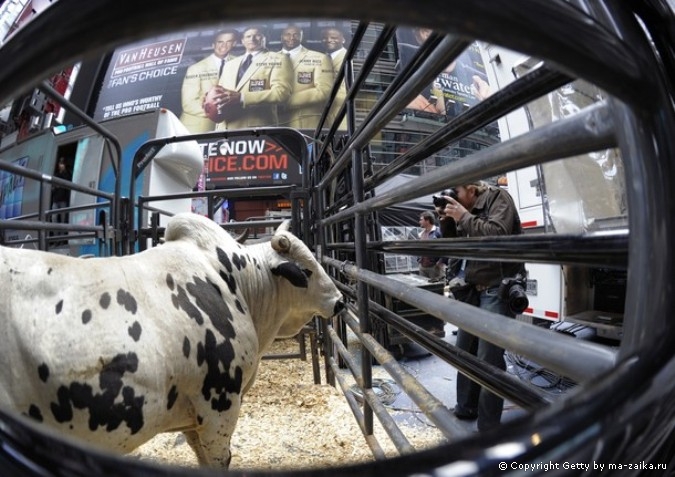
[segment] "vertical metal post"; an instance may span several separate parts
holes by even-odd
[[[45,222],[48,215],[44,212],[50,208],[50,204],[48,203],[46,198],[51,196],[48,194],[47,187],[51,188],[51,184],[40,181],[39,202],[39,208],[38,213],[40,222]],[[38,239],[38,246],[39,250],[47,251],[47,235],[49,231],[42,229],[37,229]],[[51,220],[53,223],[53,215],[50,215]]]
[[[364,213],[357,213],[354,218],[354,236],[356,265],[360,268],[368,268],[366,252],[367,238]],[[364,185],[362,149],[354,149],[352,156],[352,182],[354,199],[356,203],[364,201]],[[357,303],[359,303],[358,314],[361,333],[371,333],[371,323],[369,315],[368,298],[368,286],[360,280],[357,284]],[[372,357],[369,351],[363,346],[362,351],[362,369],[363,385],[365,390],[372,389]],[[363,408],[364,418],[364,428],[367,435],[372,435],[374,431],[373,424],[373,408],[364,400]],[[351,134],[355,129],[354,100],[350,97],[347,101],[347,122],[348,130]],[[347,62],[345,71],[348,83],[353,77],[353,62]]]

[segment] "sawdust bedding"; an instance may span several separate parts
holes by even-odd
[[[232,454],[231,469],[295,469],[342,466],[347,464],[374,461],[373,456],[340,389],[326,384],[314,385],[311,360],[306,361],[298,359],[263,360],[260,364],[256,381],[245,397],[231,445]],[[131,458],[186,467],[198,467],[197,459],[181,433],[166,433],[159,435],[130,454]],[[443,436],[434,427],[413,419],[398,424],[413,446],[418,449],[430,447],[443,442]],[[397,452],[376,419],[375,435],[387,456],[396,456]],[[277,354],[298,352],[297,340],[276,340],[269,354]]]

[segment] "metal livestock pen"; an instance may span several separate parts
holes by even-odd
[[[513,462],[512,473],[522,473],[526,466],[550,462],[629,462],[637,465],[621,474],[641,475],[649,464],[675,466],[675,326],[669,317],[675,305],[672,290],[675,274],[675,195],[672,185],[675,151],[674,55],[675,33],[672,4],[662,0],[636,2],[523,0],[517,2],[475,1],[414,2],[399,0],[326,4],[311,1],[235,3],[209,1],[136,3],[102,0],[71,9],[66,1],[56,3],[15,35],[0,51],[0,90],[5,101],[43,78],[46,71],[137,38],[192,24],[204,24],[217,16],[224,19],[281,18],[302,14],[311,17],[348,17],[360,21],[347,54],[355,61],[358,43],[378,24],[370,52],[358,62],[346,60],[338,78],[347,78],[347,99],[335,123],[317,128],[294,215],[295,232],[301,233],[349,299],[349,309],[335,324],[319,326],[329,380],[341,384],[374,456],[383,458],[379,444],[373,437],[374,418],[378,418],[402,456],[369,464],[291,472],[295,475],[500,475],[500,462]],[[626,170],[628,227],[611,234],[530,234],[499,239],[381,240],[377,216],[389,207],[471,181],[607,148],[619,149]],[[509,320],[386,277],[383,262],[384,253],[565,264],[627,270],[623,337],[618,348],[567,337],[521,321]],[[385,127],[425,87],[475,39],[522,52],[543,60],[542,65],[448,122],[379,169],[372,168],[371,147]],[[464,436],[449,409],[404,370],[378,338],[376,330],[384,322],[483,385],[529,412],[493,432]],[[89,452],[86,448],[62,443],[2,411],[0,463],[14,475],[116,475],[223,475],[210,470],[165,469]],[[379,195],[374,190],[398,174],[521,107],[579,78],[602,89],[607,97],[569,117],[481,149],[464,160],[454,161]],[[573,394],[554,402],[533,387],[476,360],[406,320],[384,305],[391,297],[464,329],[579,382]],[[372,363],[379,363],[448,439],[444,445],[420,451],[413,449],[372,389]],[[436,33],[421,47],[415,60],[371,101],[366,116],[357,118],[355,102],[399,24],[432,27]],[[349,367],[362,391],[362,407],[348,391],[340,367]],[[350,332],[358,338],[363,353],[355,358],[344,339]],[[46,37],[43,30],[53,23],[70,25]],[[343,116],[347,124],[347,137],[336,137]],[[559,467],[558,475],[578,474],[573,468]],[[232,475],[259,475],[255,472],[231,471]],[[340,84],[336,81],[331,97],[336,98]]]

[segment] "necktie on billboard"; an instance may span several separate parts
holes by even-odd
[[[223,58],[222,57],[219,69],[218,80],[222,75],[222,74],[224,66],[226,60]]]
[[[241,64],[238,71],[237,78],[237,85],[241,80],[241,79],[250,65],[252,61],[252,55],[250,54],[249,53]]]

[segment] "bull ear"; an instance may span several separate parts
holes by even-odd
[[[291,262],[283,262],[278,266],[270,270],[274,275],[281,276],[287,279],[293,286],[301,288],[308,288],[308,275],[297,265]]]
[[[299,239],[289,232],[278,232],[271,238],[271,247],[278,253],[310,270],[316,270],[317,264],[313,256],[305,244]]]
[[[291,240],[286,235],[277,233],[272,237],[271,241],[271,245],[273,249],[279,253],[284,254],[290,253],[291,245]]]

